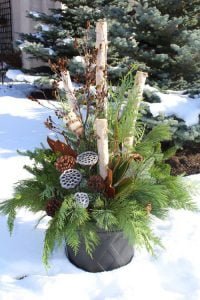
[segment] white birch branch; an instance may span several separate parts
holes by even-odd
[[[64,89],[68,100],[69,112],[64,118],[70,130],[75,133],[78,137],[82,135],[84,130],[83,127],[82,120],[80,114],[77,100],[75,95],[74,90],[69,72],[70,71],[63,71],[62,73],[61,71],[61,76],[63,84]]]
[[[105,20],[101,20],[96,23],[96,47],[97,51],[96,70],[96,79],[97,99],[97,108],[98,108],[100,112],[104,112],[105,116],[107,113],[107,78],[106,74],[107,62],[107,47],[108,43],[107,32],[107,23]]]
[[[69,71],[63,71],[65,72],[61,72],[61,77],[63,84],[64,89],[68,100],[68,103],[70,107],[74,112],[78,114],[79,113],[78,109],[78,105],[76,97],[74,92],[74,88],[72,83]]]
[[[100,176],[104,179],[106,179],[107,175],[108,166],[109,160],[108,139],[108,126],[107,119],[96,119],[95,122],[95,126],[97,138],[97,144],[99,160],[99,170]]]

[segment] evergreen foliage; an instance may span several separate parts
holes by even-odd
[[[111,149],[114,151],[115,148],[119,149],[124,142],[126,138],[134,135],[139,139],[140,135],[142,135],[144,130],[144,126],[138,122],[137,125],[137,131],[135,126],[131,126],[136,116],[136,112],[133,109],[137,100],[137,93],[133,87],[134,77],[133,73],[136,68],[134,65],[132,68],[123,78],[118,85],[114,88],[111,87],[109,91],[109,98],[110,102],[108,114],[109,127],[113,129],[110,132],[111,136],[110,137]]]
[[[109,27],[109,39],[110,43],[109,48],[108,69],[109,79],[117,81],[129,69],[132,63],[137,63],[143,70],[147,70],[149,74],[149,82],[164,88],[184,88],[189,87],[198,88],[200,80],[200,67],[199,63],[200,59],[200,20],[199,16],[200,4],[199,0],[192,1],[188,0],[172,0],[168,1],[162,0],[140,0],[136,1],[120,0],[106,0],[102,1],[96,0],[73,1],[69,0],[61,0],[62,8],[51,10],[51,14],[38,13],[30,12],[29,17],[36,21],[36,32],[28,35],[23,35],[23,48],[30,54],[45,61],[49,59],[55,60],[59,57],[66,57],[70,59],[69,68],[74,78],[78,80],[77,75],[77,69],[81,75],[84,71],[84,64],[76,57],[83,54],[85,46],[85,33],[89,39],[94,35],[94,26],[96,21],[102,18],[107,18]]]
[[[178,148],[176,149],[181,148],[190,143],[194,144],[194,145],[199,143],[200,141],[200,122],[197,124],[189,126],[186,125],[185,121],[181,119],[176,117],[175,115],[167,116],[161,114],[155,117],[154,118],[148,107],[145,105],[142,112],[140,117],[140,121],[145,123],[145,127],[147,132],[151,130],[151,129],[160,124],[164,124],[169,126],[172,134],[172,142],[171,144]]]
[[[137,57],[138,61],[146,64],[152,79],[156,81],[156,84],[160,86],[173,88],[176,87],[184,88],[188,86],[198,86],[200,78],[199,67],[199,63],[200,59],[199,55],[200,51],[199,36],[200,38],[199,18],[200,4],[199,0],[194,1],[182,0],[173,1],[155,0],[138,0],[135,9],[135,18],[137,25],[135,28],[135,38],[138,43],[138,52]]]
[[[76,61],[76,56],[82,55],[85,47],[85,36],[88,35],[90,43],[95,33],[94,27],[97,20],[105,18],[109,19],[109,38],[112,42],[109,47],[108,60],[110,78],[118,78],[128,70],[128,67],[133,60],[130,60],[132,49],[137,45],[133,37],[132,28],[128,26],[128,19],[131,23],[131,19],[126,10],[129,10],[129,1],[127,0],[122,1],[110,0],[98,1],[100,0],[85,0],[77,1],[65,0],[61,1],[62,7],[61,9],[51,9],[51,14],[50,16],[43,13],[36,13],[30,12],[28,16],[37,22],[36,33],[30,34],[23,34],[22,38],[25,42],[23,47],[27,53],[31,54],[35,57],[47,61],[47,57],[53,60],[55,60],[60,57],[66,57],[72,60],[69,66],[71,74],[77,76],[77,69],[81,68],[81,62]]]

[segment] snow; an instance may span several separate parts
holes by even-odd
[[[40,76],[36,76],[25,74],[21,71],[17,69],[9,69],[6,73],[6,77],[11,80],[13,81],[22,82],[28,82],[32,84],[33,84],[35,80],[37,80],[41,78]],[[49,52],[49,49],[48,50]]]
[[[34,32],[36,33],[31,33],[31,36],[36,38],[39,39],[41,40],[39,41],[44,41],[44,40],[43,36],[41,32]],[[23,45],[23,43],[22,41],[21,44],[21,45]],[[22,47],[23,50],[23,46]]]
[[[66,39],[62,39],[63,44],[67,45],[65,44],[71,44],[75,41],[74,40],[73,38],[64,38]]]
[[[8,70],[6,74],[7,78],[11,79],[12,80],[24,81],[20,79],[22,78],[20,77],[24,76],[24,73],[21,71],[17,69],[11,69],[9,70]]]
[[[187,126],[191,126],[199,123],[200,107],[200,96],[194,97],[196,98],[191,98],[187,95],[182,95],[179,91],[179,93],[170,92],[165,94],[166,93],[159,92],[157,91],[153,88],[147,88],[151,91],[155,92],[158,97],[160,98],[161,102],[159,103],[153,103],[149,104],[150,110],[153,116],[155,117],[159,115],[159,114],[163,114],[166,116],[177,115],[175,116],[184,120]]]
[[[53,18],[61,19],[59,18],[63,18],[62,14],[58,14],[60,13],[52,15],[55,17]]]
[[[48,32],[50,30],[50,26],[49,25],[40,23],[40,24],[37,25],[39,28],[40,26],[42,30]]]
[[[29,11],[29,15],[35,17],[36,18],[40,18],[41,17],[41,13],[40,13],[36,11]]]
[[[44,50],[48,52],[48,54],[52,56],[53,55],[55,55],[55,51],[53,49],[49,48],[43,48]]]
[[[60,38],[56,40],[56,44],[60,46],[65,45],[70,45],[71,44],[72,45],[74,41],[74,39],[69,37],[63,39],[61,38]]]
[[[76,56],[71,60],[76,63],[80,63],[84,65],[85,64],[85,60],[83,56]]]
[[[59,298],[59,300],[69,299],[94,300],[147,300],[200,300],[200,257],[199,253],[200,241],[200,213],[194,213],[182,210],[178,211],[171,210],[168,220],[162,221],[155,219],[154,224],[156,232],[161,236],[166,250],[157,250],[157,257],[151,257],[145,250],[141,251],[136,250],[135,256],[130,264],[120,269],[108,272],[94,274],[85,272],[72,265],[64,255],[64,246],[54,252],[51,261],[51,268],[47,271],[41,263],[42,246],[46,221],[45,219],[36,230],[34,227],[40,214],[35,215],[23,209],[18,212],[14,234],[10,238],[6,225],[6,217],[0,216],[0,300],[53,300]],[[43,125],[43,121],[49,114],[49,110],[39,106],[35,102],[25,99],[30,85],[14,84],[11,89],[8,84],[0,87],[0,177],[1,187],[0,202],[12,196],[14,183],[28,176],[27,172],[23,169],[23,165],[29,162],[27,158],[17,155],[16,149],[32,149],[36,146],[40,146],[40,141],[45,142],[48,131]],[[200,174],[185,178],[200,189]],[[200,197],[197,193],[194,197],[200,207]],[[182,104],[178,103],[175,110],[181,109]]]

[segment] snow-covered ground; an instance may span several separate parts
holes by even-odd
[[[156,95],[160,97],[161,102],[159,103],[152,103],[150,106],[150,110],[153,116],[157,116],[162,113],[167,116],[173,115],[175,111],[176,116],[184,120],[185,120],[185,124],[188,126],[192,126],[193,125],[198,124],[199,120],[200,110],[200,98],[191,98],[186,95],[183,95],[171,94],[169,98],[169,94],[164,94],[160,92],[156,93],[158,94]]]
[[[67,260],[64,253],[64,247],[55,251],[51,260],[51,268],[47,272],[41,262],[41,258],[45,224],[43,222],[37,229],[33,229],[38,217],[24,210],[20,210],[16,221],[16,225],[13,236],[10,237],[6,227],[6,220],[5,216],[0,216],[0,300],[50,300],[57,299],[62,300],[66,299],[85,300],[147,300],[200,300],[200,257],[199,253],[200,243],[200,213],[195,213],[184,211],[171,211],[167,221],[155,221],[155,229],[162,238],[166,249],[157,251],[157,258],[153,258],[145,251],[136,251],[135,256],[130,264],[120,269],[109,272],[94,274],[88,273],[78,269]],[[0,198],[0,202],[12,196],[14,183],[28,175],[22,167],[28,160],[18,155],[15,149],[31,149],[46,141],[47,130],[42,123],[49,114],[49,111],[26,99],[27,85],[20,83],[20,84],[0,86]],[[197,185],[200,192],[200,174],[186,178]],[[193,198],[200,204],[200,195],[196,194]],[[181,105],[176,105],[177,113],[181,113]],[[194,111],[199,109],[198,103]]]

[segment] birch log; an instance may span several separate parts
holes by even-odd
[[[97,108],[99,112],[103,112],[106,117],[107,111],[107,77],[106,73],[107,65],[107,49],[108,45],[107,30],[107,23],[105,20],[101,20],[96,23],[96,47],[97,51],[96,68],[96,79],[97,99]]]
[[[135,113],[132,125],[130,124],[134,130],[136,123],[140,104],[143,98],[143,93],[146,79],[148,76],[148,74],[144,72],[138,71],[137,72],[135,78],[134,85],[134,89],[136,96],[136,100],[134,103],[134,107]],[[134,143],[134,136],[130,136],[132,137],[127,137],[124,142],[124,151],[128,151],[130,150]]]
[[[99,160],[99,170],[100,176],[104,179],[106,179],[107,175],[108,166],[109,160],[108,139],[108,126],[107,119],[96,119],[95,122],[95,126],[97,138],[97,144]]]
[[[74,90],[69,72],[70,71],[63,71],[62,73],[61,71],[61,76],[63,84],[64,89],[68,100],[69,109],[69,113],[64,118],[70,130],[75,133],[78,137],[82,135],[83,133],[83,127],[82,120],[80,114],[77,100],[75,95]]]

